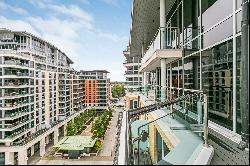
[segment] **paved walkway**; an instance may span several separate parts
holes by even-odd
[[[81,136],[91,136],[94,134],[91,132],[92,126],[93,123],[89,124],[91,125],[88,125],[86,129],[82,132]]]
[[[116,125],[117,125],[118,118],[119,112],[117,108],[116,110],[113,114],[113,116],[109,127],[106,132],[106,133],[102,147],[102,149],[99,153],[99,156],[111,156],[115,145],[115,138],[117,131]]]
[[[35,165],[113,165],[113,161],[111,160],[99,160],[101,159],[95,160],[86,160],[83,159],[79,160],[41,160]]]

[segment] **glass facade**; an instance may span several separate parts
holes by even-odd
[[[157,151],[157,162],[158,162],[170,152],[169,148],[167,146],[163,140],[161,136],[157,130],[156,131],[156,141],[157,147],[156,145]]]
[[[208,92],[208,99],[209,119],[233,131],[233,109],[232,105],[233,101],[232,102],[233,92],[233,43],[231,39],[227,41],[202,52],[202,69],[203,89],[206,89]]]
[[[167,86],[169,87],[200,90],[207,90],[209,115],[209,120],[238,133],[241,133],[241,120],[240,97],[241,85],[240,81],[241,59],[241,38],[240,34],[241,30],[241,1],[235,1],[235,9],[238,11],[234,13],[233,1],[223,0],[218,1],[214,0],[202,0],[202,31],[192,28],[192,25],[200,25],[200,14],[195,13],[190,9],[197,8],[198,1],[193,1],[192,4],[184,4],[185,19],[184,22],[185,27],[184,30],[184,45],[185,50],[183,56],[183,58],[168,64],[167,81]],[[234,127],[233,102],[234,104],[233,97],[234,95],[233,82],[236,78],[236,87],[235,91],[236,95],[236,130]],[[168,90],[168,100],[172,97],[177,97],[183,94],[181,90]],[[233,63],[234,51],[236,52],[236,75],[233,75],[234,65]],[[178,20],[181,20],[181,14],[179,19],[175,15],[169,22],[174,23]],[[236,39],[236,50],[233,50],[234,38]],[[196,113],[196,106],[192,107],[192,111]],[[198,44],[200,47],[193,47]],[[220,10],[223,5],[223,11]],[[233,17],[235,17],[235,22],[233,21]],[[183,25],[179,24],[180,28]],[[198,42],[201,41],[201,46]],[[235,28],[235,34],[233,31]],[[179,9],[175,11],[180,11]]]
[[[5,152],[0,152],[0,165],[5,165]]]

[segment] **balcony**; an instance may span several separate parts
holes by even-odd
[[[13,139],[13,140],[19,137],[20,137],[25,134],[29,132],[30,127],[27,127],[23,128],[17,131],[13,132],[14,133],[8,136],[7,135],[5,139]]]
[[[19,108],[33,104],[35,103],[33,103],[34,101],[27,102],[29,101],[27,100],[25,100],[21,102],[16,101],[18,102],[8,102],[3,105],[2,109],[7,110],[11,110]]]
[[[6,59],[2,65],[9,67],[17,68],[21,68],[28,69],[29,67],[29,63],[27,63],[27,61],[15,59],[13,58],[9,58],[7,59]]]
[[[141,62],[139,60],[135,61],[131,60],[128,60],[124,63],[123,64],[124,67],[135,66],[141,65]]]
[[[125,77],[138,77],[138,73],[139,75],[138,71],[125,71]]]
[[[155,89],[151,87],[146,89],[143,93],[135,93],[140,99],[140,103],[145,107],[133,109],[128,111],[127,116],[128,121],[123,124],[128,126],[126,131],[122,131],[128,134],[126,146],[128,152],[127,156],[118,156],[118,158],[125,158],[129,164],[137,165],[156,164],[162,165],[203,164],[207,164],[210,162],[213,155],[213,147],[208,145],[208,121],[207,96],[202,91],[190,90],[178,88],[167,88],[166,98],[167,98],[166,102],[161,103],[149,98],[149,92]]]
[[[28,97],[26,96],[31,95],[29,92],[24,90],[25,91],[14,92],[6,93],[5,92],[3,96],[0,95],[0,99],[14,99],[24,97]]]
[[[160,60],[164,58],[165,59],[167,59],[167,63],[169,63],[177,59],[182,57],[183,52],[181,48],[181,37],[179,28],[175,27],[170,27],[164,28],[160,27],[157,32],[154,36],[142,59],[142,65],[140,69],[140,72],[145,72],[153,70],[160,66]]]
[[[5,81],[5,82],[2,86],[6,88],[19,88],[26,87],[30,86],[28,82],[16,81],[12,80],[14,81]]]
[[[34,121],[34,118],[28,119],[30,118],[26,118],[20,121],[15,122],[11,124],[6,124],[2,126],[0,126],[0,128],[1,128],[5,130],[9,130],[7,131],[17,129],[19,127],[23,126],[28,123],[32,121],[33,119]]]

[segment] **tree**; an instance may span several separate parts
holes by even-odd
[[[97,118],[92,126],[91,132],[93,133],[93,137],[96,138],[104,138],[109,122],[111,118],[112,112],[113,111],[108,109],[104,111],[101,116]]]
[[[71,121],[67,124],[66,128],[67,134],[67,136],[72,136],[76,135],[77,131],[75,124]]]
[[[123,97],[125,94],[125,92],[124,85],[120,84],[115,84],[112,88],[112,97],[115,98]]]

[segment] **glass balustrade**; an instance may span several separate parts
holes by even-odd
[[[165,104],[156,103],[145,107],[132,110],[129,113],[129,123],[130,125],[128,130],[130,139],[128,143],[129,147],[129,152],[130,164],[139,165],[145,165],[152,164],[152,161],[156,162],[155,154],[149,152],[156,151],[157,161],[155,164],[160,161],[163,157],[167,157],[170,152],[172,148],[170,147],[163,141],[162,134],[154,134],[154,138],[156,135],[156,140],[153,139],[152,134],[154,126],[156,123],[163,131],[168,130],[168,132],[178,135],[182,139],[186,139],[181,133],[193,133],[192,137],[196,137],[202,141],[206,143],[207,139],[206,131],[207,129],[207,100],[206,95],[201,91],[190,90],[182,89],[182,93],[178,97],[178,88],[166,88],[167,92],[167,99]],[[149,92],[153,89],[149,85],[146,89],[144,86],[145,92]],[[148,112],[152,112],[151,115],[155,118],[148,118]]]

